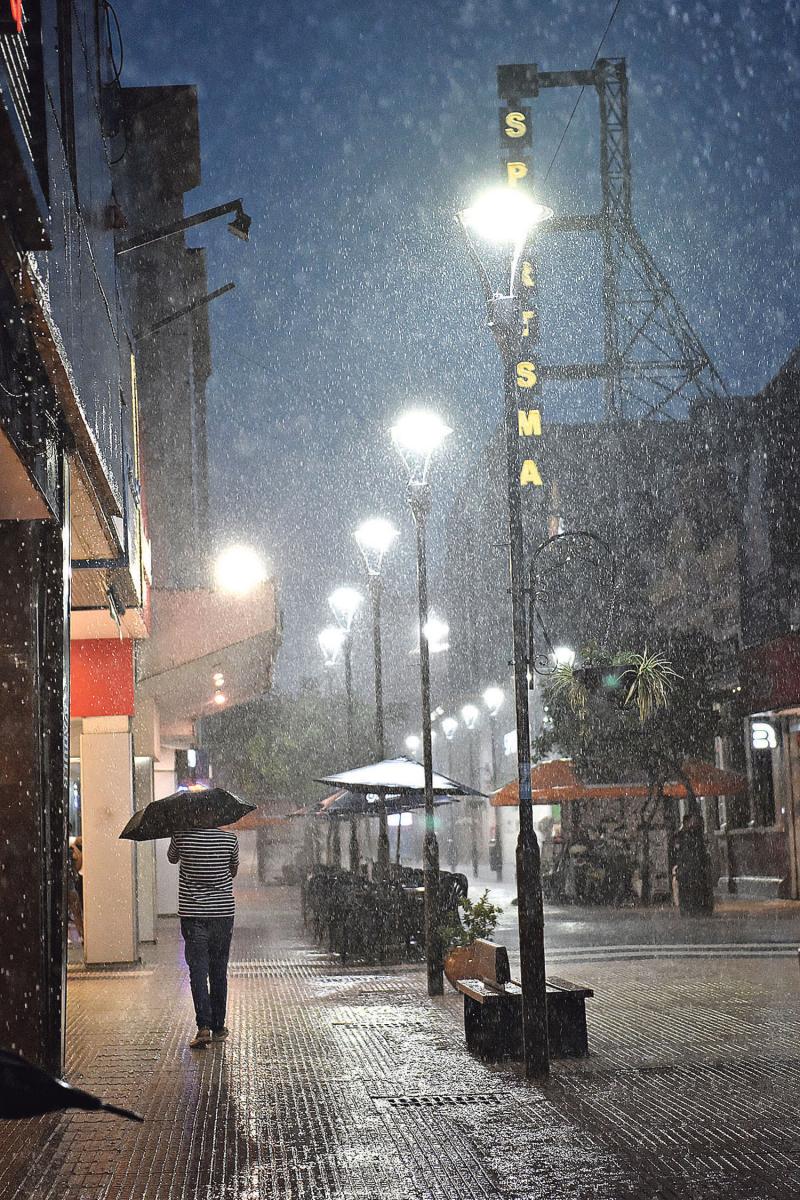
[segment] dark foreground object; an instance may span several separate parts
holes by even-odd
[[[33,1065],[15,1053],[0,1050],[0,1119],[21,1119],[70,1108],[106,1111],[133,1121],[142,1122],[143,1118],[135,1112],[106,1103],[90,1093],[74,1088]]]
[[[506,1058],[521,1059],[523,1055],[522,1012],[522,992],[519,984],[511,980],[508,954],[505,947],[485,940],[475,942],[478,978],[458,981],[455,986],[464,996],[464,1022],[467,1047],[486,1059],[494,1061]],[[549,1049],[551,1057],[577,1057],[589,1055],[585,1007],[585,999],[594,996],[593,990],[556,977],[548,977],[546,993]]]
[[[119,835],[120,839],[140,841],[171,837],[174,833],[230,825],[255,810],[256,806],[239,800],[236,796],[222,788],[187,788],[151,803],[134,814]]]

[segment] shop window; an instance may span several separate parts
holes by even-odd
[[[770,752],[759,751],[753,753],[753,803],[755,823],[758,826],[772,826],[775,822],[775,800],[772,767],[772,756]]]

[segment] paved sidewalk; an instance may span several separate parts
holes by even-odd
[[[594,986],[597,998],[589,1004],[591,1059],[556,1062],[547,1086],[528,1085],[513,1069],[485,1066],[464,1051],[459,997],[427,998],[421,969],[341,967],[306,942],[297,913],[297,893],[271,888],[243,895],[232,954],[228,1042],[197,1053],[185,1048],[192,1026],[190,997],[176,921],[161,921],[160,941],[140,970],[69,974],[69,1079],[146,1115],[140,1127],[104,1115],[74,1114],[0,1126],[0,1196],[5,1200],[321,1200],[524,1200],[678,1200],[784,1200],[800,1196],[800,1132],[796,1115],[800,1068],[797,962],[778,953],[757,958],[727,957],[570,962],[568,975]]]

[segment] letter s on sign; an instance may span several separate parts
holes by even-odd
[[[505,135],[509,138],[517,139],[525,136],[527,129],[525,113],[518,111],[508,111],[505,117]]]
[[[535,386],[537,382],[536,368],[534,363],[527,361],[523,361],[516,364],[516,382],[518,387],[523,388],[531,388]]]

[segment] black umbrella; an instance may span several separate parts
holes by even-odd
[[[152,802],[133,815],[119,836],[122,839],[141,841],[170,837],[174,833],[190,830],[216,828],[234,823],[255,809],[255,805],[245,803],[223,788],[190,787],[182,789],[165,798]]]
[[[13,1052],[0,1050],[0,1119],[13,1119],[28,1118],[50,1112],[73,1108],[88,1110],[103,1110],[134,1121],[143,1122],[143,1117],[133,1111],[110,1104],[89,1093],[73,1087],[30,1063]]]

